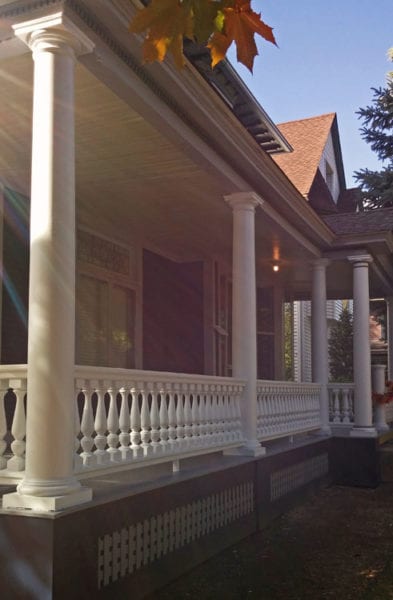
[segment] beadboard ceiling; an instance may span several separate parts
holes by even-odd
[[[78,63],[76,70],[76,176],[77,208],[80,219],[103,231],[117,231],[123,239],[136,234],[148,241],[150,245],[179,260],[191,260],[211,254],[220,255],[230,259],[232,240],[232,212],[222,197],[231,190],[223,189],[222,178],[213,170],[204,170],[101,83],[84,67]],[[29,53],[0,62],[0,145],[0,179],[28,195],[30,175],[32,88],[32,61]],[[257,251],[259,268],[270,272],[272,260],[278,249],[278,256],[285,265],[300,264],[310,257],[299,244],[268,216],[263,214],[257,218]]]

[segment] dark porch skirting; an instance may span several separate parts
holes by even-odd
[[[34,599],[79,600],[90,594],[97,598],[115,598],[128,597],[136,600],[156,590],[194,566],[268,524],[272,519],[303,499],[305,494],[340,478],[334,473],[343,441],[336,439],[316,439],[287,449],[272,446],[267,456],[255,459],[231,456],[206,458],[204,464],[187,464],[179,473],[125,485],[120,473],[117,479],[113,474],[86,481],[87,485],[107,484],[111,477],[110,495],[96,494],[93,503],[58,514],[28,517],[16,513],[0,514],[1,552],[1,597],[25,600]],[[374,460],[379,461],[376,445]]]

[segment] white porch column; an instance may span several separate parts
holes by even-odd
[[[255,207],[262,204],[262,200],[253,192],[239,192],[224,197],[233,209],[233,269],[232,350],[233,376],[247,381],[246,388],[241,408],[243,430],[245,438],[245,452],[254,455],[265,453],[260,445],[257,439],[257,395],[256,391],[257,369],[256,320],[256,275],[255,252]]]
[[[92,45],[87,38],[60,14],[15,26],[15,33],[32,49],[34,64],[33,136],[32,151],[30,277],[28,340],[28,389],[26,465],[25,477],[17,489],[17,493],[5,497],[5,508],[22,507],[40,510],[56,510],[88,501],[92,495],[91,490],[81,487],[73,474],[75,400],[74,381],[75,281],[75,164],[74,131],[74,71],[76,54],[92,51]]]
[[[321,384],[320,408],[321,420],[321,433],[329,435],[331,431],[329,424],[329,413],[328,382],[329,373],[328,356],[328,335],[326,311],[326,269],[329,264],[328,259],[319,259],[312,262],[312,310],[311,314],[312,336],[312,374],[313,382]]]
[[[387,328],[388,350],[388,380],[393,380],[393,297],[386,298],[387,308]]]
[[[386,365],[376,364],[371,366],[372,372],[372,391],[378,394],[383,394],[385,391],[385,377]],[[389,427],[386,422],[386,415],[385,404],[377,403],[376,402],[374,410],[374,424],[378,432],[388,431]]]
[[[371,374],[371,355],[369,333],[369,265],[372,261],[372,257],[367,254],[347,257],[353,266],[353,299],[354,311],[353,364],[355,391],[354,402],[354,426],[349,435],[357,437],[373,437],[377,434],[372,421],[372,397]]]
[[[3,296],[4,266],[4,200],[5,202],[4,193],[4,186],[0,181],[0,333],[2,332],[3,320],[2,316],[3,314],[2,300]],[[0,362],[1,360],[1,350],[2,352],[1,343],[1,336],[0,339]]]

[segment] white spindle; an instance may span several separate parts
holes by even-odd
[[[141,391],[142,400],[141,415],[141,439],[143,451],[144,456],[149,456],[152,451],[152,447],[150,443],[151,438],[150,429],[150,412],[149,407],[148,396],[144,387]]]
[[[119,437],[120,447],[119,449],[122,460],[127,460],[131,459],[132,455],[132,451],[130,448],[130,414],[128,402],[128,395],[124,385],[119,385],[119,392],[121,399],[120,411],[119,420],[119,426],[120,432]]]
[[[174,392],[173,391],[172,386],[169,382],[166,386],[166,390],[169,398],[168,405],[168,422],[169,426],[168,429],[169,443],[170,451],[173,452],[175,451],[177,444],[177,434],[176,425],[177,423],[176,408]]]
[[[26,380],[10,380],[10,386],[13,390],[16,400],[15,408],[11,430],[12,435],[14,439],[11,444],[11,449],[13,456],[8,460],[7,469],[11,471],[23,471],[25,467],[25,451],[26,419],[24,403],[26,392]]]
[[[79,436],[81,431],[81,426],[79,412],[79,390],[81,386],[79,381],[77,379],[76,383],[75,398],[75,413],[74,430],[75,434],[74,447],[74,471],[80,471],[83,466],[83,460],[81,455],[79,451],[81,447]]]
[[[141,419],[139,403],[139,391],[135,384],[134,386],[132,386],[130,391],[131,399],[131,410],[130,414],[131,422],[131,448],[134,458],[138,458],[142,457],[143,453],[143,449],[141,443]]]
[[[0,385],[0,469],[5,469],[7,465],[7,461],[4,455],[7,445],[5,438],[7,433],[7,428],[5,412],[5,396],[7,392],[7,388],[3,386],[5,381],[1,380]]]
[[[109,396],[109,405],[107,421],[108,432],[107,440],[108,448],[107,452],[109,455],[111,463],[121,460],[121,454],[118,448],[119,440],[118,431],[119,433],[119,419],[117,405],[116,389],[114,390],[111,383],[104,385],[107,389],[107,393]]]
[[[88,467],[97,463],[96,456],[91,452],[94,445],[93,435],[94,429],[94,420],[91,399],[91,395],[83,383],[80,389],[80,393],[84,396],[83,409],[81,423],[81,432],[83,435],[81,442],[82,451],[81,456],[83,461],[83,465]]]
[[[350,390],[346,388],[343,388],[342,392],[343,404],[343,417],[342,422],[348,424],[350,423],[350,415],[349,398],[349,394]]]
[[[340,401],[340,390],[336,387],[333,391],[333,395],[334,415],[333,422],[335,423],[339,423],[341,422]]]
[[[192,417],[189,388],[188,384],[183,384],[182,388],[184,400],[184,425],[185,447],[190,448],[192,445]]]
[[[149,388],[149,393],[151,400],[150,413],[151,435],[151,443],[154,453],[157,453],[162,450],[160,442],[159,443],[160,437],[159,425],[160,427],[157,397],[156,390],[151,385]]]
[[[158,386],[160,402],[159,416],[160,428],[160,433],[161,445],[164,452],[168,451],[169,444],[168,440],[169,436],[168,421],[168,413],[167,400],[165,390],[163,384],[159,383]]]
[[[177,400],[176,405],[176,417],[177,427],[176,431],[177,433],[177,445],[179,449],[184,449],[186,446],[184,436],[185,431],[184,424],[184,413],[183,396],[178,389],[176,391],[176,396]]]
[[[94,426],[96,433],[94,441],[96,448],[94,454],[97,460],[97,464],[102,465],[107,464],[111,458],[106,451],[107,441],[106,432],[107,434],[107,419],[104,398],[104,394],[100,388],[99,382],[95,382],[94,392],[97,398],[97,405]]]
[[[194,385],[191,388],[192,395],[191,398],[191,408],[192,426],[192,430],[193,444],[196,446],[200,446],[201,438],[201,433],[200,414],[198,396],[197,392]]]

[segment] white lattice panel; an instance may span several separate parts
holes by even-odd
[[[328,459],[328,454],[324,453],[275,472],[271,474],[271,490],[270,497],[271,501],[276,500],[301,487],[306,484],[328,473],[329,468]]]
[[[254,508],[254,482],[246,482],[173,509],[133,524],[128,527],[100,537],[98,541],[98,588],[100,589],[117,580],[131,574],[135,571],[188,544],[253,512]]]

